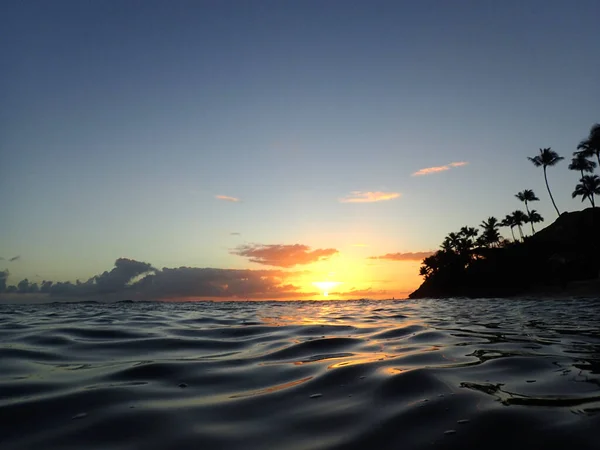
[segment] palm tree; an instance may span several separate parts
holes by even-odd
[[[598,165],[600,166],[600,123],[595,123],[591,128],[588,137],[580,142],[577,148],[582,151],[578,152],[581,153],[586,157],[591,157],[596,156],[598,161]]]
[[[511,234],[514,242],[516,239],[514,233],[514,226],[516,226],[512,215],[508,214],[510,215],[506,215],[504,219],[502,220],[500,224],[501,226],[510,227]]]
[[[535,231],[533,225],[535,223],[539,223],[545,220],[543,218],[536,210],[531,210],[528,214],[528,220],[531,225],[532,229],[532,232],[535,233]]]
[[[514,222],[515,226],[517,226],[522,241],[524,237],[522,229],[522,225],[528,222],[528,216],[523,212],[519,210],[517,210],[512,213],[512,218]]]
[[[474,247],[479,230],[475,228],[471,227],[463,226],[460,230],[459,234],[462,238],[462,242],[464,247],[464,250],[469,251]]]
[[[546,170],[548,166],[553,166],[565,158],[560,156],[550,148],[544,148],[540,150],[540,155],[533,157],[527,157],[536,167],[543,167],[545,181],[547,189],[554,207],[558,215],[560,216],[560,213],[556,205],[550,190],[548,183]]]
[[[450,232],[445,238],[441,246],[444,251],[449,251],[458,252],[460,247],[460,235],[454,232]]]
[[[526,210],[529,217],[530,213],[530,212],[528,208],[528,202],[533,201],[539,201],[539,199],[532,190],[528,189],[525,190],[520,192],[515,195],[519,200],[525,203]],[[532,228],[532,233],[534,233],[533,224],[531,224]]]
[[[600,195],[600,177],[597,175],[586,175],[581,179],[579,184],[576,185],[575,190],[572,194],[572,198],[576,198],[578,196],[582,196],[582,202],[587,198],[590,202],[593,208],[595,207],[594,195]]]
[[[570,165],[568,166],[569,170],[576,170],[580,171],[582,177],[584,176],[584,172],[593,173],[595,166],[596,168],[596,162],[588,160],[582,152],[575,152]]]
[[[500,225],[500,223],[496,217],[490,216],[487,220],[482,222],[481,226],[483,229],[483,233],[480,240],[481,244],[488,246],[492,246],[500,242],[500,235],[498,230]]]

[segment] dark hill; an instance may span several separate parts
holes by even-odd
[[[553,223],[522,242],[510,243],[500,248],[476,248],[468,257],[468,261],[457,256],[436,273],[426,279],[418,289],[410,294],[409,298],[484,297],[505,297],[549,289],[566,289],[570,283],[598,278],[600,270],[600,208],[589,208],[578,212],[564,213]]]

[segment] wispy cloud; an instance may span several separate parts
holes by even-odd
[[[338,200],[342,203],[365,203],[385,201],[392,200],[396,198],[400,197],[401,194],[396,192],[382,192],[378,191],[374,192],[352,191],[351,194]]]
[[[311,251],[310,247],[301,244],[287,245],[266,245],[256,244],[254,245],[245,245],[239,246],[230,253],[240,256],[247,257],[251,262],[278,267],[291,267],[297,265],[303,265],[327,259],[339,251],[333,248],[327,249],[316,249]]]
[[[360,243],[356,243],[351,245],[354,247],[367,247],[370,245],[366,244]]]
[[[465,161],[461,161],[459,162],[452,162],[446,165],[440,166],[435,166],[421,169],[417,171],[412,174],[414,176],[420,176],[433,174],[450,170],[452,168],[460,167],[464,166],[469,163]]]
[[[242,234],[239,232],[231,232],[230,235],[235,236],[239,236]]]
[[[384,255],[378,256],[372,256],[367,259],[374,260],[379,260],[402,261],[420,261],[427,257],[432,255],[435,252],[411,252],[403,253],[397,252],[399,253],[389,253]]]
[[[232,202],[239,202],[240,200],[239,198],[223,195],[216,195],[215,198],[219,200],[227,201]]]
[[[22,257],[19,255],[17,256],[15,256],[8,259],[9,262],[14,262],[20,259]]]

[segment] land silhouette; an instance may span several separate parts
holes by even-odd
[[[600,194],[600,177],[592,172],[600,165],[600,124],[594,124],[586,138],[579,143],[568,168],[580,172],[580,178],[572,193],[573,198],[579,197],[590,202],[591,207],[581,211],[560,213],[553,197],[548,181],[547,168],[555,166],[565,159],[549,147],[540,149],[538,155],[527,158],[537,167],[541,167],[550,200],[559,217],[550,225],[536,233],[534,225],[544,220],[535,209],[529,210],[529,203],[540,200],[530,188],[520,191],[515,196],[524,203],[526,212],[518,210],[506,215],[501,221],[491,216],[480,225],[481,230],[466,226],[447,235],[437,252],[423,260],[420,273],[424,278],[422,285],[409,298],[479,297],[504,297],[527,294],[534,295],[556,294],[579,295],[600,294],[600,236],[597,231],[600,226],[600,209],[595,206],[595,196]],[[501,238],[500,227],[509,227],[513,240]],[[523,231],[523,225],[531,224],[531,236],[526,236]],[[516,226],[519,238],[513,233]]]

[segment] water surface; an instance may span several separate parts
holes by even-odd
[[[463,449],[467,448],[600,449],[600,299],[542,300],[451,300],[332,302],[159,303],[0,305],[0,449],[13,449],[311,449]]]

